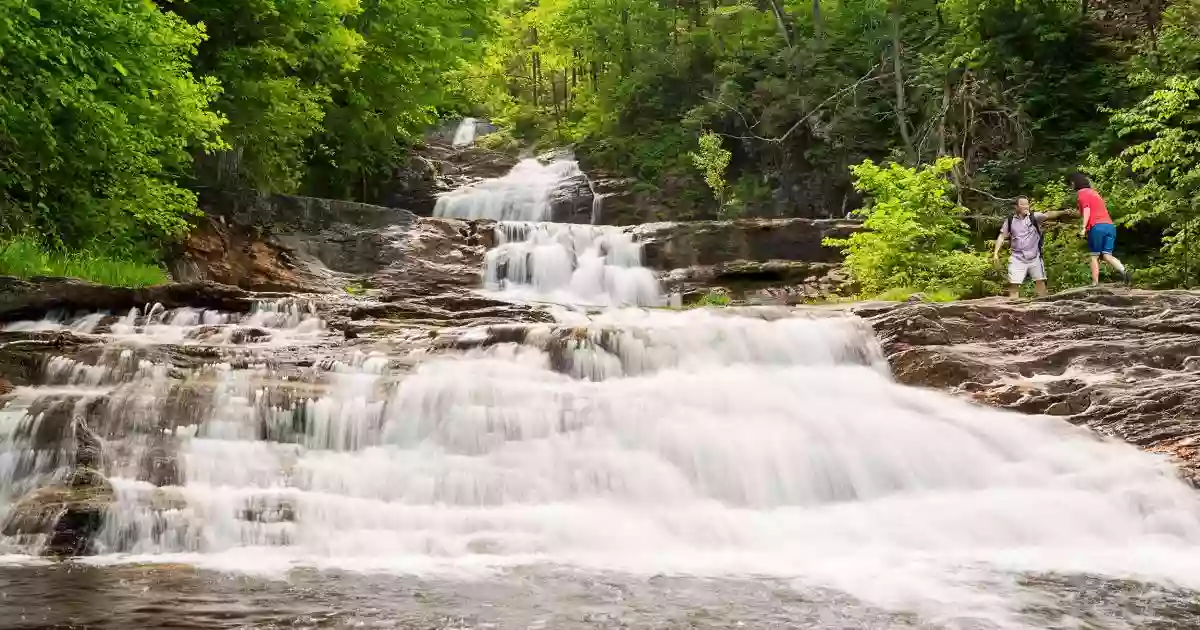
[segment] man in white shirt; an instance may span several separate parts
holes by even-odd
[[[993,261],[998,264],[1001,249],[1006,240],[1011,240],[1011,252],[1008,266],[1009,284],[1008,296],[1014,298],[1019,296],[1020,289],[1027,275],[1033,279],[1037,296],[1047,295],[1046,274],[1042,253],[1042,224],[1047,220],[1055,219],[1067,213],[1063,211],[1045,212],[1031,212],[1027,197],[1018,197],[1015,212],[1003,223],[995,245]]]

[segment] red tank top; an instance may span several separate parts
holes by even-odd
[[[1111,218],[1107,210],[1105,202],[1099,194],[1092,188],[1085,188],[1078,191],[1078,207],[1081,214],[1085,207],[1090,207],[1090,214],[1086,228],[1089,229],[1097,224],[1112,224]]]

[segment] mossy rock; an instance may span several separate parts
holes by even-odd
[[[17,503],[9,514],[0,533],[6,536],[49,536],[45,551],[46,555],[67,556],[87,555],[91,553],[92,543],[102,524],[104,512],[115,499],[115,493],[111,485],[98,470],[80,466],[72,473],[69,483],[50,486],[30,492]]]

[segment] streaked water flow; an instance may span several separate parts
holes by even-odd
[[[552,197],[560,189],[570,189],[566,182],[585,177],[574,160],[560,156],[546,164],[536,159],[521,160],[505,177],[483,180],[439,197],[434,212],[435,216],[465,219],[494,219],[499,221],[495,229],[496,247],[487,253],[483,271],[485,289],[498,292],[506,299],[544,301],[581,306],[659,306],[665,304],[655,272],[642,266],[642,247],[627,231],[615,226],[582,225],[553,222]],[[592,196],[591,221],[595,224],[600,218],[604,201],[587,183]]]
[[[477,119],[469,117],[462,120],[456,129],[452,142],[453,146],[458,147],[463,147],[471,145],[474,143],[476,136]]]
[[[1025,575],[1085,575],[1200,589],[1200,503],[1163,460],[1049,418],[1002,413],[892,381],[870,329],[852,317],[780,317],[777,311],[738,312],[613,310],[575,322],[475,333],[475,348],[426,356],[413,368],[369,347],[350,349],[331,342],[319,317],[302,302],[270,304],[247,316],[154,307],[126,315],[19,324],[10,330],[87,330],[105,340],[101,352],[51,358],[41,385],[18,388],[0,414],[0,519],[27,491],[64,480],[71,470],[71,418],[82,418],[104,441],[104,471],[116,492],[90,564],[184,563],[215,570],[278,575],[300,568],[497,580],[519,566],[535,573],[563,567],[620,583],[653,574],[731,579],[768,575],[800,593],[840,593],[862,609],[897,611],[943,627],[1047,628],[1027,615],[1040,593],[1023,582]],[[34,554],[43,540],[9,535],[0,542],[0,553]],[[1126,627],[1110,613],[1092,627]],[[1088,616],[1063,604],[1063,615]]]
[[[504,177],[481,180],[475,183],[440,196],[435,203],[434,215],[439,217],[463,219],[485,219],[515,221],[549,221],[553,219],[551,206],[552,194],[567,181],[582,175],[576,161],[569,159],[557,159],[547,164],[533,158],[520,160]]]
[[[525,223],[503,222],[496,226],[497,246],[486,254],[484,275],[486,288],[505,292],[511,297],[524,297],[564,303],[581,303],[599,306],[656,306],[664,302],[655,273],[641,265],[642,247],[619,227],[547,223]]]

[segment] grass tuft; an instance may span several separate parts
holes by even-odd
[[[875,297],[874,299],[884,301],[905,301],[914,295],[919,293],[923,296],[925,301],[932,302],[951,302],[960,299],[959,295],[950,289],[942,288],[923,292],[913,288],[906,287],[892,288]]]
[[[137,288],[168,283],[169,279],[165,271],[158,266],[118,259],[90,251],[60,251],[43,246],[39,241],[28,236],[18,236],[5,240],[0,240],[0,274],[25,278],[37,276],[56,276],[77,278],[105,285]]]

